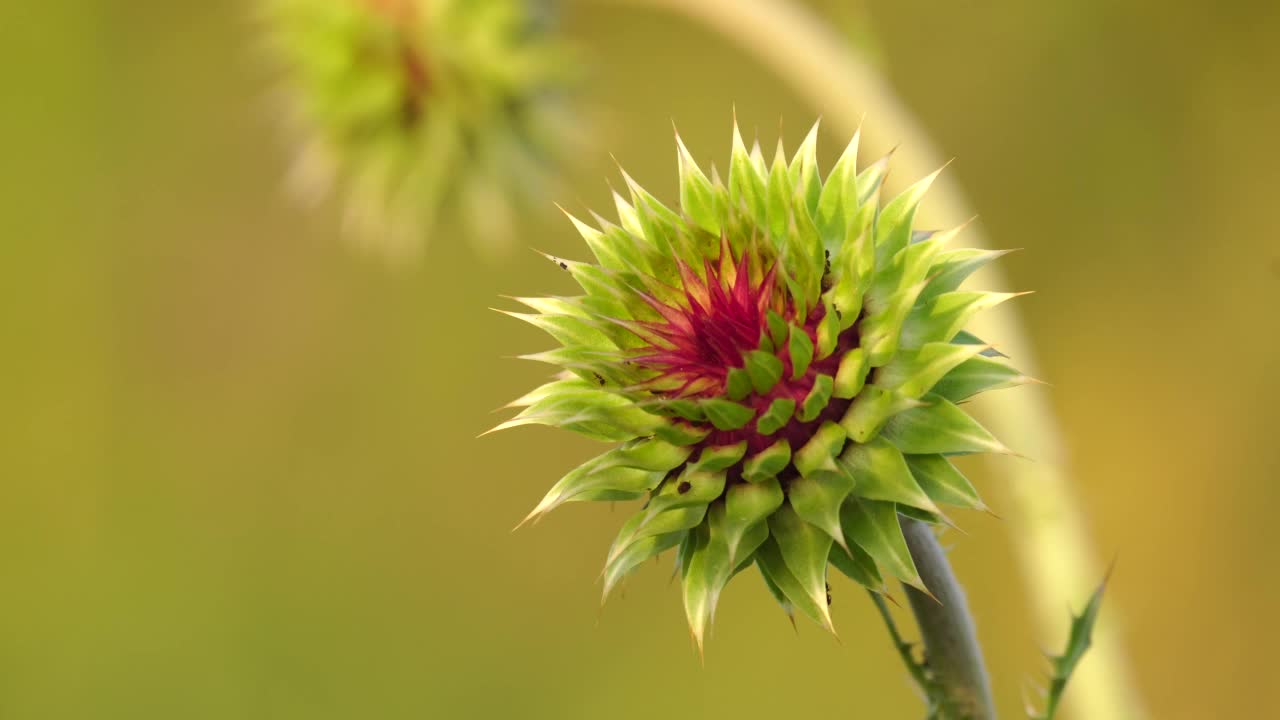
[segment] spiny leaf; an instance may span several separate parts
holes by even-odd
[[[926,405],[909,409],[890,418],[882,432],[883,437],[907,454],[962,454],[983,452],[1004,453],[1010,452],[974,419],[950,401],[935,395],[925,398]]]
[[[796,190],[799,202],[798,207],[803,209],[808,216],[813,217],[816,213],[822,189],[822,183],[817,164],[816,151],[819,122],[815,122],[797,150],[788,169],[791,183]]]
[[[773,309],[769,309],[766,315],[766,322],[772,343],[775,348],[780,349],[784,347],[788,340],[789,330],[787,322],[785,318]]]
[[[708,417],[716,428],[720,430],[736,430],[745,426],[754,415],[754,411],[750,408],[731,401],[719,398],[709,398],[702,401],[702,406]]]
[[[1077,665],[1091,645],[1093,632],[1107,583],[1107,578],[1093,593],[1081,614],[1077,616],[1073,616],[1066,648],[1062,654],[1050,657],[1052,669],[1045,710],[1037,715],[1033,710],[1030,714],[1033,720],[1053,720],[1068,682]]]
[[[826,532],[806,522],[789,506],[785,504],[769,516],[770,539],[776,541],[776,547],[791,578],[791,588],[781,580],[771,563],[769,568],[773,577],[794,604],[834,634],[826,598],[826,571],[829,553],[833,540]],[[770,546],[767,541],[759,550],[764,551]]]
[[[795,606],[779,583],[779,579],[790,587],[796,582],[787,569],[775,544],[767,536],[754,557],[755,564],[768,590],[795,626],[794,615]],[[797,593],[802,599],[804,594],[797,589]],[[778,574],[778,579],[775,579],[774,573]]]
[[[866,351],[862,348],[856,348],[843,355],[835,379],[833,393],[836,398],[849,399],[855,397],[862,389],[870,368],[867,359]]]
[[[911,286],[903,287],[890,296],[882,309],[866,314],[859,327],[861,345],[867,350],[870,367],[879,367],[885,364],[892,358],[899,347],[909,347],[902,342],[903,327],[916,302],[916,298],[925,285],[925,281],[920,281]]]
[[[960,330],[954,337],[951,342],[958,344],[975,345],[987,345],[987,343],[970,332],[965,330]],[[992,347],[989,347],[981,353],[981,356],[991,358],[1008,358],[1004,354]]]
[[[688,423],[678,422],[671,422],[659,426],[654,431],[655,436],[665,441],[673,444],[685,446],[701,441],[710,433],[710,428],[703,426],[696,426]]]
[[[893,576],[923,592],[929,593],[917,571],[903,535],[894,503],[851,498],[842,506],[841,519],[846,536],[851,542],[864,550]]]
[[[884,591],[884,582],[874,560],[860,546],[846,542],[832,547],[829,554],[829,563],[847,577],[873,592],[880,593]]]
[[[788,397],[775,398],[765,412],[759,418],[756,426],[757,432],[763,435],[772,435],[785,426],[794,414],[796,406],[796,401]]]
[[[889,164],[892,155],[892,151],[865,168],[856,175],[855,182],[855,191],[857,198],[857,202],[854,208],[845,207],[848,212],[855,212],[864,207],[878,203],[878,196],[884,180],[888,172]]]
[[[780,247],[782,271],[796,307],[796,316],[805,317],[818,300],[826,263],[825,252],[817,229],[807,213],[793,213]]]
[[[726,393],[729,398],[734,401],[740,401],[746,398],[752,391],[752,382],[747,370],[744,368],[731,368],[728,372],[726,378]]]
[[[680,543],[687,533],[686,529],[668,533],[648,536],[633,542],[608,561],[602,575],[603,586],[602,601],[606,600],[618,583],[643,563]],[[695,510],[686,510],[689,515],[697,515]]]
[[[504,407],[509,408],[528,407],[543,399],[565,393],[596,391],[596,386],[584,379],[566,372],[561,372],[556,375],[555,379],[537,387],[524,395],[508,403]]]
[[[831,252],[831,274],[835,282],[824,298],[838,313],[839,329],[843,331],[855,323],[862,308],[865,287],[874,268],[874,252],[873,237],[868,226],[874,216],[874,206],[868,205],[850,216],[847,220],[846,235],[848,239]]]
[[[920,405],[920,401],[908,398],[898,393],[885,390],[874,385],[868,385],[856,396],[840,422],[850,438],[856,442],[865,442],[877,435],[888,420],[898,414]]]
[[[939,169],[914,184],[884,206],[876,222],[876,255],[877,265],[882,265],[908,244],[911,234],[912,223],[917,207],[934,180],[943,170]]]
[[[745,356],[745,368],[757,394],[765,395],[776,385],[783,375],[783,363],[775,354],[759,351],[754,351]]]
[[[985,391],[1017,386],[1031,382],[1032,380],[1004,362],[984,357],[973,357],[958,365],[939,380],[932,390],[936,394],[953,402],[960,402]]]
[[[971,317],[980,311],[994,307],[1021,294],[1015,293],[975,292],[957,291],[942,294],[918,306],[911,311],[902,326],[900,344],[904,348],[916,348],[928,342],[949,342],[956,336]]]
[[[840,313],[824,299],[824,313],[818,325],[817,332],[816,357],[820,359],[824,359],[831,355],[837,346],[842,328]]]
[[[815,420],[818,416],[827,406],[832,394],[834,386],[834,379],[831,375],[819,374],[814,379],[813,385],[803,402],[798,417],[803,422],[809,422]]]
[[[834,461],[843,447],[846,439],[846,433],[839,424],[829,421],[822,424],[805,445],[795,452],[792,462],[801,475],[813,475],[823,472],[840,472]]]
[[[709,512],[707,522],[691,531],[693,545],[681,565],[682,586],[685,610],[691,632],[701,653],[706,631],[712,619],[721,591],[730,578],[734,569],[730,551],[717,527],[722,523],[724,515],[724,504],[716,504]]]
[[[582,392],[548,396],[527,407],[511,419],[496,426],[488,432],[493,432],[514,427],[535,424],[560,427],[578,432],[593,438],[608,441],[622,441],[653,434],[665,421],[648,413],[626,398],[609,392]]]
[[[715,472],[725,470],[731,467],[743,458],[747,448],[747,441],[743,440],[737,444],[717,446],[710,446],[703,449],[696,461],[689,463],[687,471],[696,472]]]
[[[756,169],[742,139],[738,126],[734,123],[729,176],[729,199],[731,207],[736,211],[744,211],[762,226],[768,222],[765,208],[765,184],[763,176]]]
[[[858,202],[854,186],[854,180],[856,173],[856,158],[859,144],[860,130],[854,135],[827,178],[821,190],[815,218],[822,234],[824,247],[833,254],[846,241],[845,231],[847,222],[846,207],[850,215],[856,208]]]
[[[791,455],[791,449],[789,443],[784,439],[780,439],[767,448],[747,459],[743,466],[742,475],[745,480],[752,483],[760,482],[774,477],[790,463]]]
[[[840,523],[840,509],[844,501],[854,488],[855,480],[849,473],[838,472],[821,472],[795,478],[790,483],[788,494],[790,504],[797,514],[808,523],[826,532],[840,546],[847,547]]]
[[[840,463],[854,482],[855,495],[873,500],[887,501],[922,509],[935,514],[941,514],[937,507],[913,476],[902,453],[894,446],[882,438],[876,438],[866,443],[852,446],[841,457]]]
[[[784,496],[781,486],[776,478],[768,478],[758,482],[736,483],[727,490],[725,497],[725,512],[720,526],[735,566],[748,559],[763,540],[763,536],[751,538],[751,529],[759,526],[767,532],[761,524],[783,504]]]
[[[789,174],[781,143],[780,142],[769,174],[767,184],[766,204],[768,217],[768,227],[776,242],[785,238],[793,217],[792,201],[795,190]]]
[[[914,478],[934,502],[980,510],[985,510],[986,506],[970,482],[942,455],[906,455],[906,462]]]
[[[792,325],[789,331],[788,354],[792,367],[792,379],[797,380],[805,374],[812,360],[814,353],[814,346],[812,340],[804,329]]]
[[[941,294],[957,290],[970,275],[987,264],[1011,252],[1010,250],[990,250],[971,248],[961,248],[942,253],[935,260],[930,272],[932,278],[920,297],[920,302],[927,302]]]
[[[679,477],[665,482],[643,508],[628,519],[616,538],[608,556],[610,562],[631,544],[644,537],[692,528],[700,522],[706,511],[707,505],[719,497],[724,490],[726,477],[724,472],[704,472],[686,469]]]
[[[621,272],[634,272],[641,261],[635,250],[635,241],[624,233],[625,241],[619,243],[617,236],[610,237],[602,231],[588,225],[564,209],[559,208],[572,223],[586,243],[602,267]]]
[[[601,456],[598,467],[607,467],[615,464],[622,466],[654,471],[668,471],[677,467],[687,459],[691,453],[691,448],[672,444],[655,438],[628,443]]]
[[[933,260],[942,249],[942,245],[949,235],[945,233],[923,233],[924,240],[910,244],[897,252],[885,266],[877,267],[866,294],[866,306],[870,312],[879,312],[885,310],[892,301],[893,296],[903,289],[917,285],[926,279]]]
[[[575,500],[590,492],[605,490],[612,490],[630,493],[643,492],[655,488],[665,475],[667,471],[651,471],[614,465],[601,468],[595,462],[589,461],[570,472],[554,485],[523,521],[521,525],[549,512],[562,504]]]
[[[567,315],[534,314],[500,311],[508,316],[525,321],[543,330],[554,337],[561,345],[591,348],[599,350],[617,350],[617,346],[600,330],[582,317]]]
[[[967,360],[979,354],[985,347],[978,345],[959,345],[948,343],[927,343],[918,349],[901,351],[877,373],[876,384],[883,388],[896,390],[908,397],[919,398],[928,392],[949,372]]]
[[[678,417],[695,422],[703,422],[707,420],[704,410],[694,400],[686,398],[660,398],[642,400],[637,403],[648,412],[668,417]]]
[[[570,315],[590,321],[594,318],[582,306],[580,298],[547,297],[511,297],[509,298],[535,310],[540,314],[563,315]]]
[[[680,185],[681,207],[685,214],[704,230],[717,236],[722,233],[722,219],[726,210],[722,204],[721,191],[715,187],[698,166],[677,133],[678,161],[680,176]]]

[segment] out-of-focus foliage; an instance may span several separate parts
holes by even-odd
[[[539,192],[555,168],[564,145],[566,88],[571,75],[570,58],[552,32],[547,14],[520,0],[262,0],[268,41],[283,72],[281,87],[291,142],[298,146],[292,181],[304,195],[315,199],[331,193],[342,195],[349,233],[358,241],[398,256],[417,251],[436,230],[439,210],[460,205],[474,237],[491,243],[509,240],[511,201],[545,197]]]

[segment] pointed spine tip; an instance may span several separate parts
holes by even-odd
[[[848,557],[852,558],[852,553],[841,529],[837,527],[837,532],[832,535],[833,539],[839,547],[844,550],[844,551]]]
[[[839,642],[840,640],[838,633],[835,628],[832,618],[831,618],[829,605],[827,604],[825,591],[823,596],[817,599],[821,611],[823,628],[828,632]]]
[[[540,514],[537,508],[536,508],[512,528],[510,532],[514,533],[527,525],[535,524],[540,517]]]
[[[705,653],[703,631],[695,628],[692,622],[688,627],[691,639],[696,647],[700,663],[705,667]]]
[[[941,607],[944,604],[930,591],[921,578],[917,575],[914,579],[903,579],[903,582],[916,591],[927,597]]]

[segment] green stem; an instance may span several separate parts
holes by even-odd
[[[925,585],[933,593],[932,597],[909,586],[904,586],[923,639],[928,677],[936,684],[942,707],[942,717],[948,720],[996,720],[990,683],[974,626],[963,591],[950,567],[945,554],[929,525],[917,520],[901,517],[902,529],[914,562]]]
[[[928,691],[931,684],[925,667],[917,661],[912,653],[912,644],[904,639],[899,632],[895,621],[881,593],[871,590],[867,590],[869,595],[880,613],[896,649],[912,677],[922,689]]]
[[[596,0],[610,4],[642,7],[679,14],[742,47],[805,98],[844,136],[861,127],[864,147],[881,152],[901,142],[893,163],[910,179],[924,176],[944,163],[923,127],[893,91],[888,82],[850,48],[847,42],[804,8],[785,0]],[[1080,507],[1068,478],[1062,439],[1052,410],[1041,391],[1028,388],[994,394],[978,403],[985,424],[1005,441],[1036,462],[1001,460],[995,469],[1007,479],[1006,515],[1022,571],[1043,635],[1061,636],[1064,606],[1083,603],[1090,595],[1099,572]],[[1090,660],[1077,675],[1076,716],[1093,720],[1141,720],[1147,716],[1132,680],[1127,659],[1110,622],[1100,622]],[[981,337],[998,341],[1002,351],[1016,359],[1019,368],[1030,376],[1036,374],[1033,353],[1013,307],[982,316],[974,328]],[[942,227],[961,223],[975,215],[953,176],[944,173],[934,184],[920,218]],[[990,246],[976,222],[966,230],[967,245]],[[998,288],[1008,286],[993,265],[983,270],[985,285]]]
[[[913,652],[913,644],[904,640],[882,594],[868,589],[868,593],[879,612],[890,636],[895,648],[908,671],[929,702],[927,717],[931,720],[937,717],[939,689],[922,661],[917,660]]]

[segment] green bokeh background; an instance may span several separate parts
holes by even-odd
[[[400,268],[354,252],[334,232],[336,212],[299,210],[280,189],[286,153],[271,111],[270,82],[247,2],[93,2],[6,3],[0,11],[0,641],[0,718],[471,718],[918,717],[918,706],[868,602],[847,582],[834,587],[839,643],[809,623],[794,632],[758,582],[746,577],[728,588],[704,667],[689,642],[667,564],[644,569],[601,614],[594,579],[624,508],[570,506],[530,531],[508,532],[552,480],[594,450],[590,442],[539,428],[475,440],[501,405],[547,374],[546,368],[502,358],[545,347],[537,333],[487,310],[501,295],[567,291],[566,279],[523,248],[583,256],[573,229],[551,212],[528,217],[509,257],[489,261],[467,244],[463,227],[441,227],[423,261]],[[857,12],[830,0],[812,5],[858,37],[871,22],[880,64],[937,139],[997,243],[1026,249],[1004,261],[1013,284],[1039,293],[1020,302],[1051,388],[1040,388],[1060,414],[1089,521],[1102,556],[1119,560],[1105,611],[1118,619],[1155,719],[1261,717],[1271,702],[1280,586],[1276,573],[1280,382],[1280,137],[1280,4],[1253,2],[868,2]],[[673,117],[698,158],[724,160],[732,104],[745,126],[795,142],[816,114],[738,49],[670,17],[570,2],[567,25],[586,55],[600,150],[583,159],[558,199],[572,209],[607,206],[608,151],[660,196],[674,201]],[[1004,716],[1017,718],[1022,689],[1040,666],[1025,593],[1000,519],[961,514],[968,536],[949,536],[989,653]],[[978,483],[1001,512],[1001,480],[978,473]],[[845,139],[827,132],[823,154],[831,159]]]

